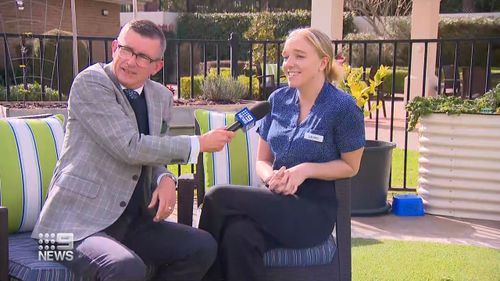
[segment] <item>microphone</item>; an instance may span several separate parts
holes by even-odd
[[[254,126],[256,121],[261,119],[271,111],[271,106],[268,101],[264,101],[256,104],[251,108],[249,109],[245,107],[239,111],[235,114],[236,122],[226,127],[225,129],[233,132],[240,128],[244,131],[248,130]]]

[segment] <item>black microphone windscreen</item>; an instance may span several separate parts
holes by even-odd
[[[255,116],[257,120],[260,120],[261,119],[271,111],[271,106],[269,102],[267,101],[263,101],[265,102],[260,102],[255,105],[249,109]]]

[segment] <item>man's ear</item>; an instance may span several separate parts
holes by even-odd
[[[152,71],[152,74],[150,75],[154,75],[160,71],[163,67],[164,63],[163,59],[161,60],[155,61],[154,63],[154,67]]]
[[[115,51],[119,48],[118,47],[119,44],[118,39],[117,41],[116,39],[112,41],[112,54],[114,58]]]

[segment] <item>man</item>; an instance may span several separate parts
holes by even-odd
[[[175,196],[176,178],[163,167],[168,163],[194,163],[200,151],[218,151],[235,136],[233,132],[217,129],[200,136],[182,136],[170,137],[164,135],[172,113],[172,96],[164,86],[148,79],[152,75],[158,72],[163,66],[162,56],[166,44],[164,35],[152,21],[132,21],[123,27],[117,39],[112,42],[113,60],[109,65],[96,64],[82,71],[74,80],[69,100],[67,128],[61,156],[55,170],[46,202],[31,237],[38,239],[40,234],[51,233],[72,233],[74,237],[74,259],[64,263],[77,274],[99,280],[143,280],[150,277],[154,280],[200,280],[214,260],[217,245],[207,232],[179,224],[163,221],[172,213],[176,200]],[[156,268],[154,277],[147,268]]]

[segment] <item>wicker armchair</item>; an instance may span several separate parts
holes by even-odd
[[[334,232],[332,236],[336,248],[334,256],[330,263],[318,265],[302,266],[280,266],[266,265],[266,279],[276,281],[306,281],[304,280],[325,281],[337,280],[346,281],[351,280],[351,224],[350,179],[345,179],[336,181],[336,192],[338,204],[337,220]],[[193,219],[193,203],[195,191],[197,195],[197,206],[200,206],[203,201],[205,190],[204,182],[205,184],[203,161],[202,155],[200,154],[195,174],[184,175],[180,177],[178,195],[179,200],[178,205],[178,221],[191,226]],[[196,133],[199,134],[200,130],[198,123],[196,121]],[[287,251],[290,249],[278,249],[278,251]]]

